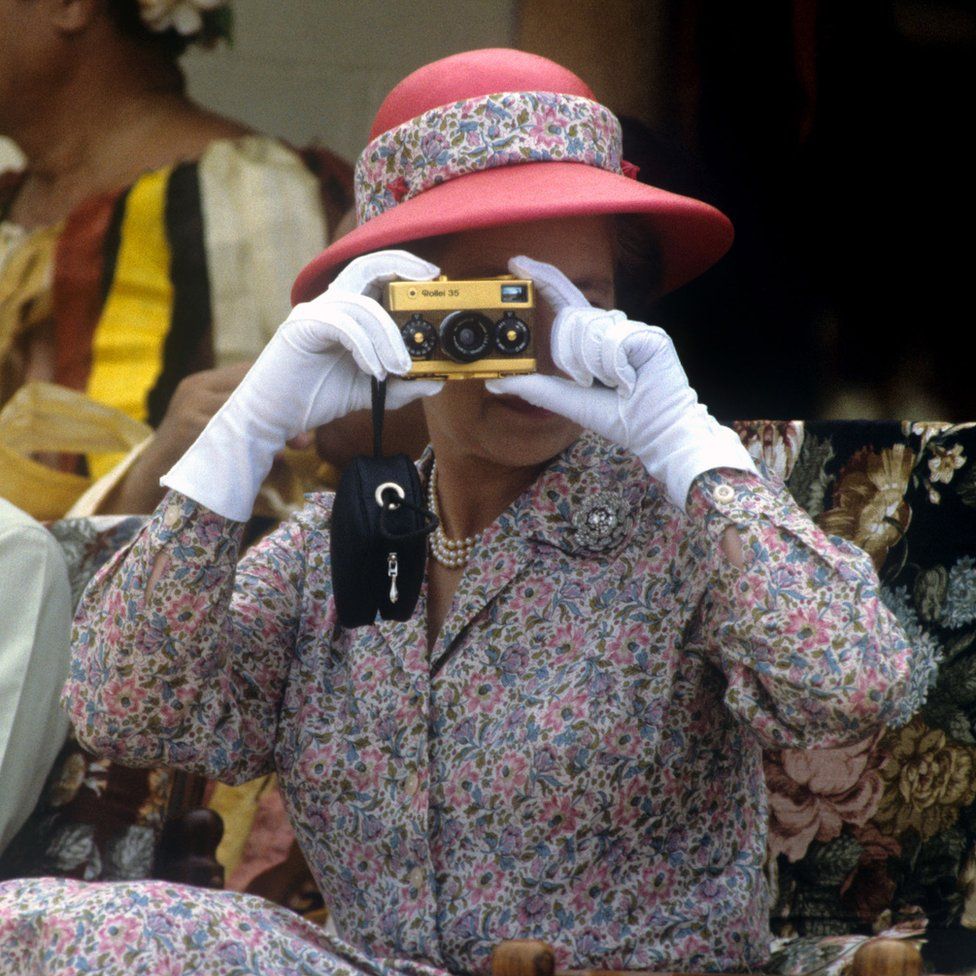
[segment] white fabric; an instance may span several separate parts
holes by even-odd
[[[291,284],[302,267],[325,247],[328,233],[318,182],[297,154],[277,141],[259,135],[235,140],[216,140],[201,155],[198,172],[210,293],[215,367],[254,359],[289,312]]]
[[[407,280],[429,280],[438,274],[439,268],[404,251],[381,251],[355,259],[335,280],[325,293],[294,308],[242,381],[187,452],[161,480],[162,485],[177,490],[222,516],[243,522],[250,517],[256,495],[276,456],[290,438],[371,405],[370,377],[407,374],[412,362],[397,326],[375,298],[382,283],[398,277]],[[394,380],[388,384],[386,404],[390,410],[440,390],[442,382]]]
[[[67,571],[61,548],[47,530],[24,512],[0,498],[0,848],[1,852],[34,808],[51,767],[67,735],[69,723],[58,704],[59,693],[67,676],[69,639],[72,607]]]
[[[572,379],[534,374],[488,381],[485,386],[493,393],[514,394],[531,403],[554,411],[634,452],[650,474],[665,485],[670,501],[683,510],[692,481],[703,472],[721,467],[755,472],[755,465],[736,434],[713,419],[690,386],[669,336],[662,328],[629,321],[622,312],[594,308],[565,275],[553,266],[520,255],[509,262],[509,270],[518,277],[529,277],[555,313],[551,339],[553,362]]]

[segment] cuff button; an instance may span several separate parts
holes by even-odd
[[[713,498],[720,503],[728,503],[734,500],[735,496],[735,490],[731,485],[723,484],[716,487],[713,492]]]

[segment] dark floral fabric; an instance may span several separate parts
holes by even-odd
[[[914,645],[942,657],[936,681],[924,705],[907,725],[840,749],[770,750],[764,755],[770,812],[768,875],[771,887],[773,931],[781,935],[828,936],[875,932],[894,924],[928,927],[927,952],[953,957],[953,972],[976,972],[976,884],[976,425],[844,422],[794,423],[736,424],[746,444],[784,477],[792,494],[825,532],[849,539],[869,553],[880,575],[882,598],[898,618]]]

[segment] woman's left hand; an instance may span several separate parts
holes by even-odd
[[[540,295],[556,313],[551,336],[552,361],[571,379],[537,374],[491,380],[485,384],[491,393],[516,395],[531,403],[556,412],[632,451],[643,463],[648,472],[663,483],[672,502],[683,509],[692,480],[704,471],[724,467],[755,472],[754,464],[735,433],[713,419],[690,386],[669,336],[663,329],[628,320],[623,312],[593,308],[575,285],[555,267],[520,255],[508,262],[511,273],[533,280]]]

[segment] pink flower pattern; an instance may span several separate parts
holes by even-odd
[[[881,602],[872,561],[852,545],[825,537],[795,505],[781,483],[740,472],[709,472],[693,485],[687,514],[674,508],[632,455],[584,434],[484,533],[431,653],[426,643],[425,594],[412,621],[343,631],[329,594],[329,495],[311,496],[305,510],[238,559],[242,527],[170,493],[134,543],[92,581],[76,622],[75,655],[64,698],[80,735],[96,750],[136,763],[177,765],[234,782],[277,769],[299,841],[347,942],[337,941],[276,907],[252,898],[149,883],[81,887],[52,881],[10,882],[0,893],[0,971],[130,974],[135,964],[125,953],[140,943],[181,946],[190,973],[487,973],[493,944],[515,936],[552,942],[561,967],[758,969],[768,957],[769,935],[765,884],[766,812],[761,747],[837,746],[867,737],[882,723],[905,723],[921,702],[934,663],[915,654]],[[624,531],[599,553],[580,547],[571,516],[598,491],[613,492],[629,515]],[[136,681],[146,692],[123,716],[103,697],[110,681]],[[748,563],[740,570],[721,557],[720,540],[731,525],[740,533]],[[801,651],[788,633],[790,619],[818,621]],[[142,928],[135,938],[110,939],[113,922],[135,917]],[[147,601],[145,581],[163,551],[170,560]]]
[[[873,736],[860,743],[833,749],[803,750],[784,750],[769,753],[765,760],[766,785],[769,792],[770,822],[769,850],[773,857],[783,852],[793,862],[802,859],[813,840],[825,842],[840,836],[844,822],[863,827],[878,809],[884,790],[880,769],[886,756],[878,749],[878,736]]]

